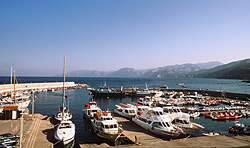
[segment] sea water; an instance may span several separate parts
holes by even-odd
[[[158,88],[162,85],[168,85],[169,88],[178,88],[183,89],[178,83],[184,83],[187,88],[185,89],[206,89],[215,91],[219,91],[224,90],[228,92],[245,93],[250,93],[250,89],[249,85],[238,80],[213,79],[193,78],[126,78],[96,78],[78,77],[80,78],[72,77],[67,77],[65,81],[73,81],[76,83],[84,83],[89,85],[93,88],[97,88],[100,86],[104,85],[105,80],[108,88],[119,88],[123,85],[123,88],[129,88],[134,87],[141,88],[145,88],[145,82],[149,88]],[[70,89],[66,90],[66,95],[68,95],[70,112],[73,114],[73,121],[76,126],[76,139],[78,143],[98,143],[99,139],[96,138],[94,133],[92,133],[90,125],[85,122],[83,118],[83,111],[84,105],[88,103],[91,99],[90,92],[85,88],[80,89]],[[58,108],[62,102],[62,90],[51,92],[42,92],[34,94],[39,98],[35,102],[35,113],[39,113],[44,115],[53,116],[58,112]],[[211,130],[225,134],[228,134],[228,128],[234,124],[233,120],[220,121],[220,122],[209,119],[207,119],[203,116],[196,119],[191,119],[191,121],[201,124],[206,128],[196,135],[201,136],[202,132],[207,132]],[[109,102],[109,110],[113,111],[116,104],[123,103],[138,102],[138,98],[125,97],[127,98],[110,98],[108,102],[106,98],[94,98],[98,105],[102,110],[106,110]],[[21,83],[52,82],[63,81],[63,78],[59,77],[18,77],[17,80]],[[8,77],[0,77],[0,84],[10,83],[10,81]],[[243,118],[238,121],[245,124],[250,124],[250,118]],[[31,102],[28,107],[31,112]]]

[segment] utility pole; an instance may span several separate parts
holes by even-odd
[[[34,95],[35,91],[32,91],[32,121],[34,118]]]
[[[22,144],[23,132],[23,113],[21,113],[21,119],[20,117],[21,122],[20,129],[20,148],[22,148]]]

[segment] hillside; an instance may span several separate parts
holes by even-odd
[[[222,63],[218,62],[209,62],[205,63],[189,64],[173,65],[162,67],[161,67],[150,70],[142,75],[140,76],[145,77],[192,77],[192,75],[193,73],[203,69],[208,69],[213,68],[217,66],[222,65]]]
[[[246,60],[242,60],[233,62],[219,66],[216,67],[211,69],[205,70],[200,71],[194,74],[193,77],[206,78],[215,78],[232,79],[245,79],[249,80],[250,78],[250,59],[244,59]]]
[[[140,70],[136,70],[132,68],[123,68],[116,71],[109,71],[109,72],[93,70],[89,71],[90,70],[84,70],[68,72],[66,76],[73,77],[190,77],[192,73],[200,70],[205,69],[213,68],[219,65],[223,64],[219,62],[209,62],[207,63],[189,64],[173,65],[162,67],[152,69]]]

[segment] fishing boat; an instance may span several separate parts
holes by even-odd
[[[87,104],[85,104],[85,108],[83,110],[83,117],[89,119],[90,120],[94,118],[94,113],[100,112],[101,114],[102,111],[98,106],[97,104],[93,99],[92,97],[92,101],[91,101]]]
[[[218,112],[213,116],[213,115],[210,117],[214,120],[230,120],[235,119],[242,118],[243,115],[241,114],[237,114],[234,112]]]
[[[104,86],[100,86],[99,89],[89,88],[88,89],[90,92],[91,90],[91,95],[95,96],[106,97],[124,97],[125,95],[126,94],[122,91],[123,89],[122,85],[120,90],[116,89],[108,88],[106,85],[106,80],[104,83]]]
[[[182,129],[179,128],[173,125],[172,126],[171,120],[168,116],[163,113],[163,109],[159,107],[155,107],[153,108],[148,108],[140,115],[138,114],[132,118],[132,121],[143,128],[153,133],[159,137],[165,139],[169,139],[176,138],[181,134],[185,134]]]
[[[15,87],[16,82],[15,75],[14,65],[13,63],[11,70],[11,85],[12,83],[12,72],[13,74],[13,87],[14,91],[13,92],[3,93],[0,98],[0,108],[4,108],[4,106],[18,106],[18,110],[20,111],[24,111],[28,106],[31,100],[29,99],[30,95],[31,94],[27,93],[16,92],[16,85]]]
[[[136,115],[136,108],[132,107],[129,106],[122,103],[119,104],[121,105],[115,105],[116,109],[115,107],[114,112],[121,116],[125,117],[126,118],[131,119],[132,117]]]
[[[54,134],[55,139],[59,141],[63,146],[67,146],[65,145],[72,147],[74,146],[75,128],[75,126],[73,122],[69,120],[66,119],[64,114],[65,112],[64,102],[65,100],[65,58],[66,58],[64,54],[64,69],[63,80],[64,78],[63,85],[63,89],[62,106],[62,119],[58,126],[57,126],[56,130]]]
[[[122,133],[122,129],[119,125],[116,119],[114,119],[114,115],[109,111],[102,112],[104,113],[98,112],[94,113],[94,117],[91,121],[91,124],[94,131],[97,135],[98,136],[112,142],[114,142],[119,138]]]

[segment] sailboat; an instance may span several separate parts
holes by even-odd
[[[13,72],[13,77],[14,81],[13,86],[14,84],[14,92],[4,93],[1,98],[0,103],[0,108],[2,108],[10,106],[18,106],[18,110],[22,110],[21,111],[25,110],[28,106],[31,100],[29,99],[30,95],[29,94],[19,93],[16,92],[15,83],[16,83],[15,76],[14,64],[13,63],[11,70],[12,70],[11,75]],[[11,85],[12,83],[12,74],[11,76]]]
[[[65,119],[65,109],[64,105],[65,95],[65,61],[66,57],[64,54],[64,71],[63,78],[64,76],[63,87],[63,96],[62,101],[63,99],[62,108],[62,119],[57,128],[54,135],[55,139],[61,142],[64,146],[70,144],[72,148],[74,145],[75,130],[75,126],[73,122],[69,120],[68,121],[66,117]]]

